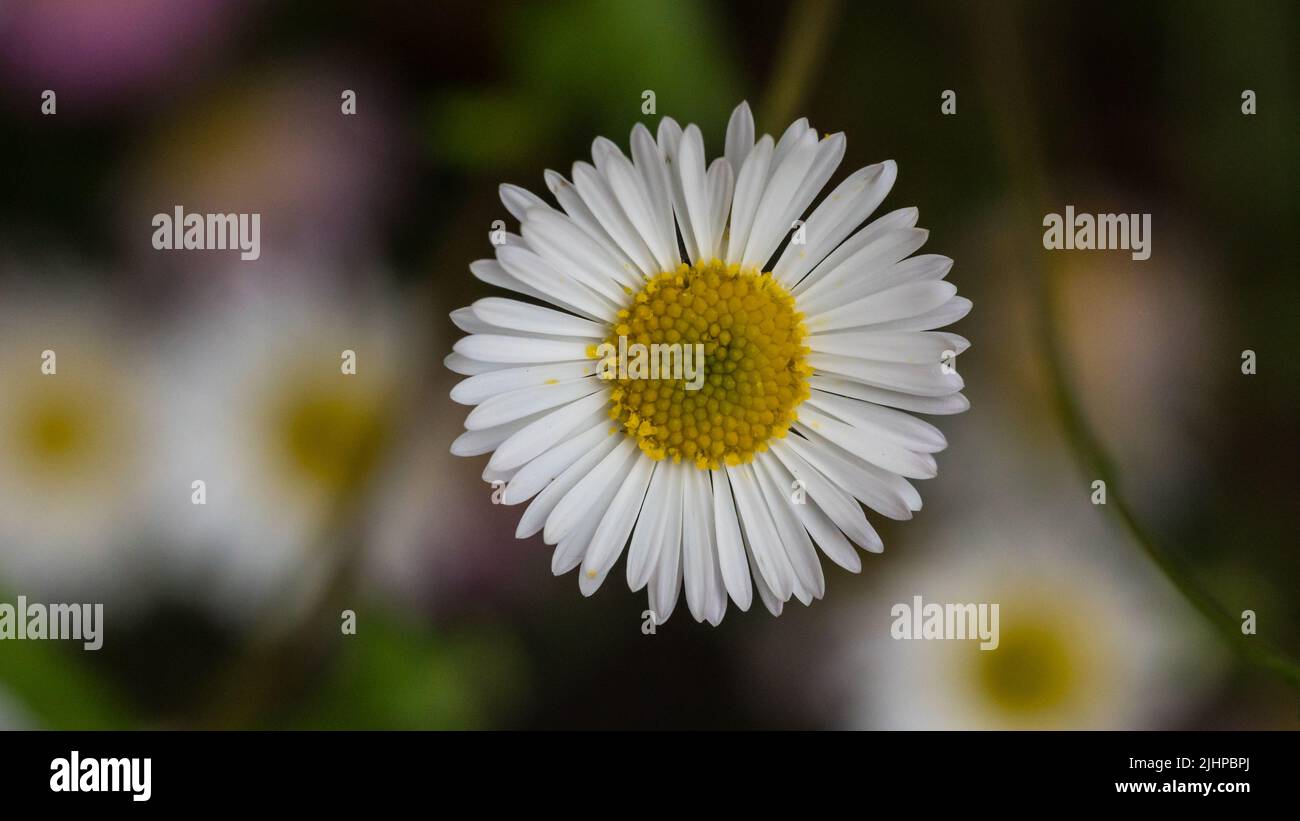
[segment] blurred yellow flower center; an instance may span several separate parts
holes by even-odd
[[[1076,695],[1078,682],[1075,654],[1067,643],[1067,630],[1060,629],[1063,625],[1022,623],[1001,631],[1000,644],[996,650],[978,653],[978,680],[987,699],[1004,712],[1020,715],[1034,714],[1060,707]]]
[[[611,374],[610,415],[654,459],[688,460],[702,469],[749,462],[775,437],[783,437],[795,418],[797,405],[809,396],[806,333],[793,298],[772,276],[714,261],[657,274],[633,295],[629,306],[620,312],[603,349],[630,350],[639,345],[667,361],[674,349],[689,358],[694,351],[703,351],[702,381],[667,367],[656,369],[656,378],[649,378],[634,367]],[[588,354],[596,358],[597,345]]]
[[[23,451],[30,457],[32,466],[40,470],[64,470],[73,468],[91,458],[98,449],[97,420],[87,405],[94,400],[56,391],[46,391],[47,395],[25,407],[22,411],[19,426],[19,435]]]
[[[388,418],[382,403],[365,391],[341,385],[309,385],[287,396],[273,412],[272,436],[280,442],[286,465],[294,474],[316,487],[332,491],[339,491],[363,479],[375,465],[389,434]]]

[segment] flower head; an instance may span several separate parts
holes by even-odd
[[[962,318],[972,306],[945,280],[952,260],[938,255],[911,256],[927,238],[915,209],[901,209],[862,225],[889,192],[897,173],[893,161],[872,165],[851,174],[802,219],[845,155],[843,134],[822,137],[802,118],[777,139],[756,136],[749,107],[742,103],[730,117],[724,155],[707,164],[701,131],[664,117],[655,136],[639,123],[631,133],[631,158],[603,137],[593,143],[593,163],[577,162],[570,180],[550,170],[544,176],[559,209],[523,188],[503,184],[500,197],[521,228],[494,238],[497,258],[470,265],[477,278],[537,301],[490,297],[451,314],[466,335],[446,360],[449,368],[468,377],[452,390],[452,399],[475,407],[451,450],[465,456],[492,453],[483,478],[505,483],[501,500],[513,505],[532,499],[516,531],[521,539],[542,531],[557,575],[578,567],[582,593],[594,593],[626,548],[629,587],[647,587],[656,621],[668,619],[684,586],[691,615],[717,625],[730,599],[747,610],[755,590],[774,615],[792,595],[808,605],[826,587],[816,548],[853,573],[862,566],[854,546],[878,552],[882,544],[859,503],[895,520],[909,518],[922,502],[908,479],[931,478],[946,440],[938,429],[906,412],[950,415],[968,407],[952,359],[969,345],[959,336],[934,330]]]

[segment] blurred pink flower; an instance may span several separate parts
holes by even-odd
[[[245,5],[238,0],[34,0],[10,0],[0,7],[0,65],[10,81],[5,84],[21,96],[51,88],[59,94],[60,115],[97,110],[176,82],[219,49]],[[39,110],[33,97],[31,111]]]

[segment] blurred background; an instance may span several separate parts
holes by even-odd
[[[1238,659],[1147,559],[1113,512],[1116,497],[1132,508],[1151,539],[1184,562],[1231,616],[1255,610],[1260,639],[1300,653],[1297,300],[1297,4],[1289,3],[654,2],[575,0],[541,3],[198,0],[5,0],[0,18],[0,600],[104,602],[104,649],[50,641],[0,642],[0,728],[667,728],[1297,728],[1296,692]],[[491,291],[467,270],[489,252],[501,181],[545,192],[541,172],[587,157],[598,134],[626,145],[631,126],[667,115],[699,125],[716,156],[731,108],[747,98],[761,131],[778,134],[798,115],[849,140],[837,181],[858,167],[893,157],[901,174],[883,210],[915,204],[974,312],[954,328],[974,343],[961,362],[972,410],[938,420],[951,444],[913,522],[872,519],[887,547],[856,576],[832,569],[826,599],[773,620],[760,606],[709,628],[680,611],[652,636],[641,633],[644,596],[614,582],[584,600],[572,574],[555,579],[542,540],[513,538],[520,509],[494,505],[478,459],[449,455],[467,410],[446,398],[457,378],[440,364],[458,334],[446,315]],[[972,643],[891,641],[890,607],[913,599],[1001,602],[1002,649],[982,654]],[[1042,216],[1070,204],[1082,212],[1152,213],[1152,258],[1135,263],[1126,252],[1042,252]],[[192,212],[260,212],[262,255],[153,251],[150,218],[179,204]],[[1037,295],[1048,280],[1059,310],[1050,318],[1086,425],[1113,459],[1112,504],[1096,506],[1056,403]],[[357,352],[357,376],[339,377],[343,350]],[[40,374],[43,351],[57,352],[57,378]],[[57,92],[56,114],[41,114],[43,90]],[[1241,113],[1243,90],[1257,93],[1257,114]],[[206,505],[191,504],[193,481],[206,482]],[[657,114],[642,114],[642,91],[655,91]],[[1244,350],[1256,352],[1258,373],[1241,373]],[[940,113],[943,91],[955,91],[956,114]],[[341,113],[343,91],[355,91],[356,115]],[[356,635],[342,632],[343,610],[355,612]]]

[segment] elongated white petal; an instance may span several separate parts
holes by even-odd
[[[476,405],[495,396],[524,388],[553,383],[565,382],[594,374],[598,366],[596,360],[581,361],[505,368],[471,376],[452,388],[450,397],[459,404]]]
[[[552,210],[531,209],[527,214],[521,230],[530,247],[557,271],[577,281],[587,288],[604,297],[613,305],[621,305],[625,299],[625,288],[639,285],[639,280],[632,274],[623,270],[616,260],[568,217]]]
[[[931,330],[948,326],[965,317],[973,307],[971,301],[965,297],[955,296],[939,307],[911,317],[876,323],[872,330],[891,330],[914,331]]]
[[[741,264],[762,270],[780,243],[793,229],[792,203],[817,157],[818,143],[815,133],[809,131],[774,170],[755,215]]]
[[[608,322],[616,315],[619,305],[587,287],[577,280],[562,274],[536,253],[528,249],[510,246],[497,248],[497,259],[508,273],[536,290],[550,294],[581,315],[599,322]]]
[[[473,430],[496,426],[576,401],[604,388],[603,383],[593,375],[565,382],[528,387],[495,396],[479,405],[470,413],[465,422],[466,429]]]
[[[755,126],[752,112],[747,102],[741,102],[733,111],[728,122],[725,145],[725,159],[730,165],[734,175],[738,178],[744,162],[755,143]]]
[[[659,229],[660,240],[671,252],[671,267],[666,270],[674,270],[681,262],[677,239],[677,231],[673,215],[672,190],[668,168],[662,151],[644,124],[639,123],[632,129],[631,146],[634,165],[645,181],[645,185]]]
[[[631,590],[638,591],[646,585],[654,572],[659,554],[663,546],[671,537],[674,510],[681,495],[681,489],[678,484],[682,473],[673,469],[671,462],[658,461],[644,500],[642,514],[636,525],[629,548],[626,571],[628,585]],[[680,524],[676,524],[676,530],[680,533]]]
[[[650,251],[619,205],[615,196],[600,173],[591,165],[579,162],[573,166],[573,182],[584,202],[605,231],[643,274],[651,275],[656,272],[657,266]]]
[[[616,435],[610,431],[608,420],[602,415],[592,424],[583,424],[577,428],[580,432],[543,453],[520,468],[508,482],[502,494],[502,502],[507,505],[518,504],[536,495],[553,479],[601,443]]]
[[[842,182],[813,212],[806,221],[806,244],[801,246],[789,245],[773,269],[774,276],[788,287],[800,282],[804,277],[854,231],[879,205],[887,195],[896,179],[897,169],[892,160],[860,169]]]
[[[964,386],[964,381],[957,371],[946,372],[941,364],[915,365],[902,363],[882,362],[830,354],[811,353],[805,361],[818,372],[830,374],[889,390],[929,397],[940,397],[959,392]]]
[[[476,316],[489,324],[525,332],[586,337],[601,339],[609,333],[607,326],[562,312],[514,300],[496,297],[488,297],[475,302],[470,306]]]
[[[810,539],[793,510],[793,498],[794,488],[785,483],[778,484],[777,479],[778,474],[768,469],[768,462],[777,458],[768,453],[757,455],[752,464],[761,491],[770,511],[788,560],[801,586],[815,598],[823,598],[825,591],[825,581],[822,569]]]
[[[597,442],[595,446],[584,454],[565,469],[536,496],[522,515],[516,530],[517,538],[527,538],[541,531],[554,508],[581,479],[622,441],[622,436],[609,436]]]
[[[455,352],[470,358],[489,362],[528,363],[563,362],[588,359],[587,352],[588,343],[581,341],[568,342],[491,334],[473,334],[457,341],[452,348]]]
[[[727,244],[726,259],[727,264],[737,264],[742,261],[758,207],[765,191],[774,150],[772,138],[765,134],[747,156],[736,182],[731,213],[730,233]]]
[[[679,169],[680,151],[683,133],[677,122],[668,116],[661,120],[657,137],[659,146],[664,156],[669,175],[669,181],[676,223],[681,233],[688,258],[695,261],[699,255],[699,249],[689,215]]]
[[[608,253],[617,260],[621,269],[632,275],[639,270],[596,219],[573,184],[561,174],[552,170],[543,173],[546,184],[567,215]]]
[[[939,397],[927,397],[879,388],[839,377],[822,374],[815,374],[809,378],[810,387],[916,413],[936,415],[949,415],[964,412],[971,405],[964,395],[957,393]]]
[[[752,601],[753,591],[748,563],[737,517],[736,508],[726,471],[722,469],[711,470],[714,518],[721,573],[727,591],[737,606],[743,611],[747,611]]]
[[[945,355],[954,356],[968,350],[969,342],[957,334],[938,332],[862,330],[858,331],[840,331],[811,335],[807,340],[808,347],[813,351],[883,361],[901,362],[925,365],[944,361]]]
[[[750,465],[726,466],[734,497],[737,504],[738,516],[746,542],[752,550],[756,564],[769,588],[782,601],[787,601],[794,591],[794,576],[770,513],[765,506],[757,478]]]
[[[823,260],[813,267],[812,271],[791,289],[796,296],[801,296],[825,275],[849,259],[881,235],[892,231],[916,226],[919,216],[919,211],[913,207],[896,210],[883,215],[859,230],[842,243]]]
[[[883,437],[907,449],[923,453],[939,452],[947,447],[946,439],[940,430],[929,423],[907,413],[875,404],[820,391],[814,389],[808,403],[869,435]]]
[[[592,509],[600,491],[613,482],[618,482],[625,474],[629,463],[637,449],[632,440],[626,438],[570,490],[551,513],[543,530],[544,541],[549,544],[557,544],[583,516]]]
[[[864,435],[852,426],[824,414],[805,403],[799,410],[799,421],[837,445],[871,463],[909,478],[933,478],[937,473],[936,462],[930,454],[914,452],[882,436],[876,435]]]
[[[705,262],[716,244],[712,229],[703,140],[700,130],[694,125],[689,125],[685,130],[681,139],[678,167],[686,212],[697,247],[696,251],[692,258],[693,262]]]
[[[499,188],[499,196],[504,206],[518,222],[523,222],[525,212],[531,208],[551,208],[548,204],[535,194],[522,187],[511,184],[502,184]]]
[[[632,465],[625,478],[619,483],[617,492],[601,518],[582,565],[580,588],[584,595],[591,595],[600,585],[621,554],[641,510],[647,487],[653,472],[654,461],[638,455],[631,459]]]
[[[844,304],[884,289],[898,283],[885,281],[891,273],[894,265],[922,246],[928,237],[928,230],[915,228],[902,228],[897,230],[882,233],[847,260],[827,273],[800,296],[800,303],[809,315],[818,313],[825,308]]]
[[[575,402],[546,414],[514,434],[497,448],[489,463],[495,469],[504,470],[523,465],[560,441],[573,431],[589,416],[606,405],[608,400],[604,392],[596,392]]]
[[[818,467],[820,461],[812,461],[820,453],[804,439],[793,435],[773,443],[772,450],[794,477],[804,482],[808,494],[848,538],[865,549],[875,552],[882,550],[882,542],[851,495],[838,485],[835,477]],[[900,505],[904,518],[911,518],[911,513],[905,505]]]
[[[920,281],[900,285],[846,304],[842,304],[819,313],[807,315],[807,327],[811,333],[823,333],[835,330],[874,325],[922,315],[944,304],[955,295],[956,287],[945,281]]]

